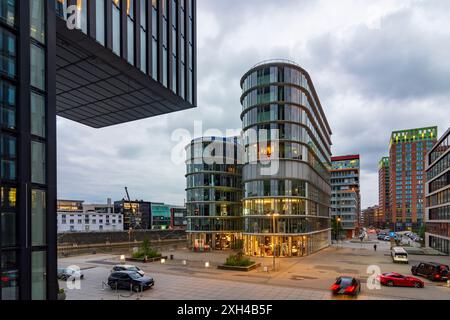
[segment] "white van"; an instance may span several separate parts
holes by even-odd
[[[403,247],[392,247],[391,250],[391,256],[393,260],[393,262],[397,262],[408,263],[408,255],[406,251]]]

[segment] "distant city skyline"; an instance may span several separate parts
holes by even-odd
[[[448,114],[450,64],[447,58],[450,53],[450,45],[446,40],[450,34],[446,13],[450,11],[450,3],[446,1],[380,1],[369,6],[366,1],[288,1],[278,2],[262,0],[232,1],[209,0],[198,2],[198,108],[98,130],[58,118],[58,198],[81,199],[87,202],[104,202],[109,197],[116,201],[125,197],[124,185],[129,188],[131,198],[175,204],[183,204],[185,196],[185,164],[171,164],[171,150],[178,142],[171,139],[172,132],[179,127],[192,131],[194,120],[203,121],[203,129],[216,128],[222,130],[241,127],[239,98],[241,93],[239,80],[246,70],[260,61],[272,58],[287,58],[295,61],[310,73],[332,130],[332,155],[361,154],[361,209],[378,204],[378,161],[388,154],[391,131],[437,125],[439,137],[450,125]]]

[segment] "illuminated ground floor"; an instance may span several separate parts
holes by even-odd
[[[242,248],[242,237],[241,233],[221,232],[193,232],[188,234],[188,244],[190,248],[194,251],[198,251],[200,252],[212,250],[218,250],[237,249]]]
[[[243,234],[244,246],[244,252],[248,255],[265,257],[266,256],[273,256],[274,252],[277,257],[303,256],[308,255],[318,251],[330,245],[330,230],[326,230],[307,234],[272,234],[268,235],[264,234]]]
[[[253,234],[205,232],[188,233],[188,244],[190,249],[197,252],[201,252],[213,250],[242,249],[246,255],[265,257],[271,256],[275,253],[277,257],[305,256],[311,254],[329,246],[331,241],[331,234],[329,229],[323,231],[305,234]]]

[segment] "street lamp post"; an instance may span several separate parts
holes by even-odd
[[[130,227],[128,231],[129,239],[129,251],[131,255],[131,236],[132,228]]]
[[[276,263],[276,251],[275,236],[276,232],[275,231],[276,220],[275,220],[278,215],[279,217],[279,214],[277,213],[272,213],[274,214],[269,214],[266,216],[272,217],[272,228],[273,238],[274,240],[272,244],[273,246],[273,271],[275,271]]]

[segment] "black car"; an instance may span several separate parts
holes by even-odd
[[[449,266],[443,264],[432,262],[422,262],[412,266],[411,271],[413,275],[419,275],[424,277],[432,281],[445,281],[450,279],[449,270]]]
[[[360,293],[361,289],[361,285],[360,280],[357,279],[353,277],[340,276],[342,277],[337,278],[335,283],[331,286],[331,290],[334,295],[347,295],[356,296]]]
[[[112,272],[119,271],[133,271],[139,273],[141,276],[145,276],[145,272],[140,269],[139,267],[132,265],[116,265],[112,268]]]
[[[129,290],[131,289],[136,292],[150,288],[154,285],[154,280],[149,277],[142,277],[139,273],[132,271],[117,271],[119,272],[114,272],[109,276],[108,281],[108,285],[113,289],[124,289]]]

